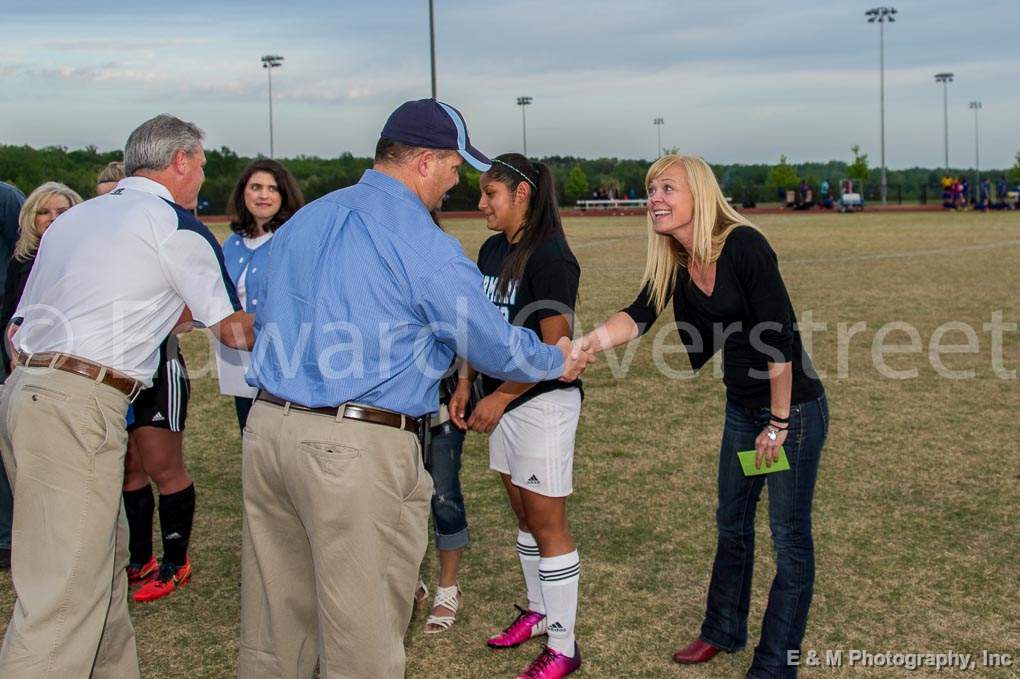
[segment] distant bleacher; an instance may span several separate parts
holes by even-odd
[[[644,209],[647,203],[647,199],[590,199],[586,200],[578,200],[576,204],[578,209],[583,210],[602,210],[625,209]]]
[[[593,199],[577,200],[576,205],[577,209],[584,211],[589,210],[642,209],[646,209],[647,199],[641,198],[636,199]],[[733,201],[732,197],[725,198],[731,205]]]

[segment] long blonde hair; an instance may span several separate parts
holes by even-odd
[[[646,266],[640,285],[650,287],[651,299],[657,311],[662,311],[675,286],[679,268],[688,268],[691,259],[704,268],[718,259],[726,239],[732,230],[740,225],[758,229],[753,224],[731,207],[726,200],[710,167],[703,159],[693,156],[670,154],[659,159],[650,166],[645,179],[646,191],[650,182],[663,174],[669,168],[675,165],[682,167],[693,198],[693,253],[688,253],[672,235],[655,233],[651,213],[647,215],[648,239]]]
[[[54,196],[66,197],[72,207],[82,202],[82,198],[79,194],[62,183],[56,182],[46,182],[31,192],[25,201],[19,214],[19,236],[14,248],[13,257],[19,261],[26,261],[32,258],[38,249],[41,235],[35,224],[36,213],[40,205]]]

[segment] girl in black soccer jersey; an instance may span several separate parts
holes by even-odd
[[[461,379],[449,408],[457,425],[489,434],[490,468],[500,473],[518,523],[517,547],[524,576],[529,604],[508,628],[488,640],[488,646],[498,649],[514,647],[536,636],[548,633],[547,646],[526,671],[526,676],[548,678],[563,677],[580,667],[581,659],[574,637],[580,560],[566,520],[566,500],[572,491],[573,448],[582,397],[580,382],[545,381],[533,385],[505,382],[483,375],[484,396],[465,423],[463,412],[469,393],[470,379]],[[533,163],[520,154],[505,154],[494,159],[491,168],[480,177],[481,198],[479,206],[494,234],[482,246],[477,260],[487,294],[512,324],[529,328],[550,345],[571,334],[580,274],[579,266],[568,245],[559,216],[551,171],[542,163]]]

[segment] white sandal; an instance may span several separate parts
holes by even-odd
[[[437,607],[442,606],[452,611],[452,615],[438,616],[431,613],[425,623],[424,634],[436,634],[448,631],[456,621],[457,612],[462,601],[462,593],[458,584],[448,587],[437,586],[432,608],[433,612]]]
[[[421,605],[427,600],[429,593],[428,587],[427,586],[423,579],[419,579],[414,592],[414,605]]]

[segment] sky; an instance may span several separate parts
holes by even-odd
[[[438,97],[462,110],[474,145],[490,155],[522,149],[522,118],[517,96],[534,98],[526,113],[529,156],[652,158],[658,146],[654,118],[663,117],[662,145],[724,163],[776,162],[782,153],[795,162],[851,159],[850,147],[858,143],[872,166],[880,165],[879,26],[865,21],[871,3],[787,0],[760,1],[618,0],[435,0]],[[388,113],[405,100],[430,97],[428,0],[292,0],[288,2],[213,0],[163,3],[0,0],[0,143],[119,149],[134,126],[163,111],[195,122],[207,132],[206,147],[226,146],[244,155],[269,154],[267,76],[259,61],[262,54],[284,55],[283,67],[272,70],[276,157],[370,155]],[[885,25],[886,160],[888,168],[939,167],[944,163],[943,92],[932,76],[944,70],[956,75],[948,87],[950,165],[971,168],[975,162],[975,116],[968,103],[979,99],[980,167],[1009,168],[1020,148],[1020,0],[984,0],[974,8],[955,1],[896,1],[897,22]]]

